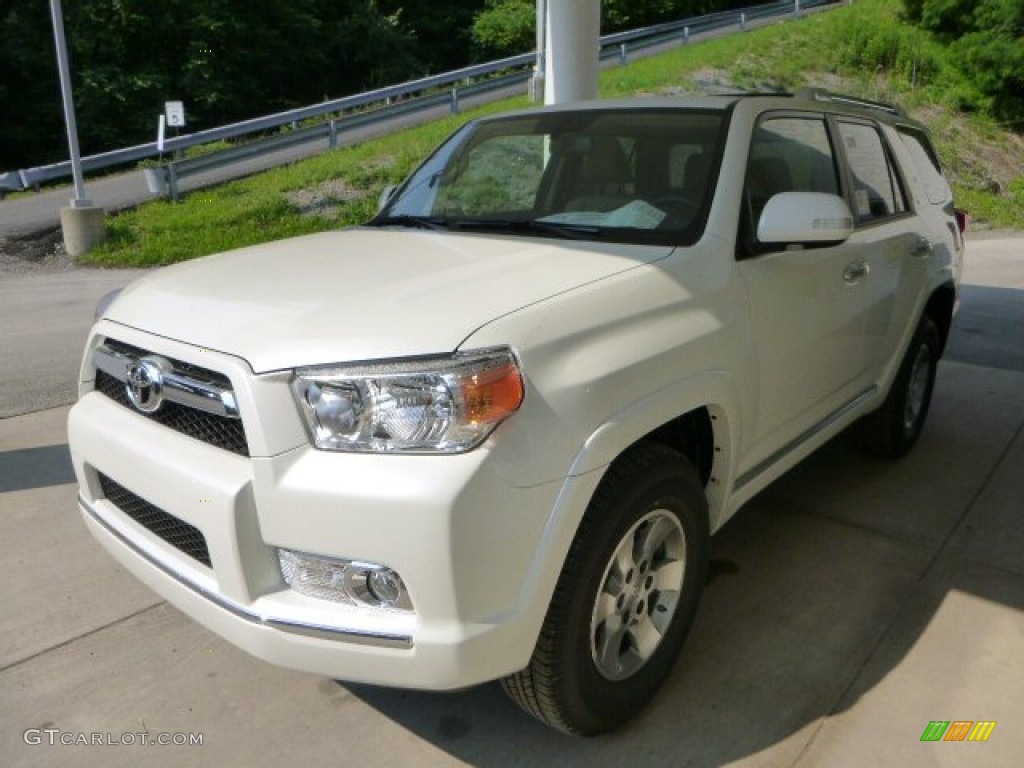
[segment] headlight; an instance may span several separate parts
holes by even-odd
[[[456,453],[468,451],[480,444],[500,422],[519,408],[523,399],[523,384],[518,364],[511,351],[503,348],[478,351],[440,358],[377,364],[297,369],[293,390],[315,446],[322,449],[357,452]]]

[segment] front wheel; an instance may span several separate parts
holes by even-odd
[[[862,418],[858,425],[858,432],[862,444],[874,454],[887,458],[897,458],[909,452],[919,437],[927,415],[934,385],[940,353],[940,344],[938,330],[933,320],[926,314],[921,320],[885,400],[879,409]]]
[[[660,445],[641,443],[626,452],[609,468],[588,508],[567,557],[529,667],[502,680],[504,689],[522,708],[544,722],[568,733],[591,735],[611,729],[637,713],[654,694],[668,672],[692,624],[707,572],[708,534],[707,505],[699,479],[684,455]]]

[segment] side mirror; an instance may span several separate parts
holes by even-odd
[[[845,200],[838,196],[824,193],[798,192],[784,192],[773,196],[765,206],[758,222],[757,238],[761,243],[784,244],[816,244],[839,243],[848,239],[854,230],[854,217]]]
[[[383,189],[378,199],[377,208],[378,213],[388,204],[397,189],[398,185],[389,185]]]

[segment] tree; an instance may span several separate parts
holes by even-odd
[[[40,2],[25,3],[19,0],[0,0],[0,38],[6,42],[0,46],[0,103],[5,104],[7,115],[0,122],[0,171],[51,161],[59,157],[53,148],[61,148],[66,152],[67,143],[63,133],[62,109],[52,28],[47,4]],[[49,155],[40,153],[38,143],[42,136],[51,148]]]
[[[532,0],[487,0],[485,9],[478,14],[473,22],[472,37],[480,55],[503,57],[527,52],[535,48],[536,34],[536,3]]]
[[[444,72],[463,67],[469,62],[473,44],[472,30],[474,17],[485,5],[485,0],[432,0],[428,2],[410,2],[406,0],[381,0],[381,10],[387,15],[400,14],[401,26],[412,33],[411,52],[428,73]]]
[[[472,37],[478,56],[506,56],[528,52],[535,47],[535,26],[536,0],[486,0],[486,5],[476,16],[473,23]],[[601,31],[606,34],[704,14],[709,12],[750,5],[753,0],[601,0]]]
[[[952,47],[957,58],[963,63],[965,72],[991,101],[993,111],[998,115],[1017,124],[1024,122],[1024,3],[1019,0],[903,0],[906,18],[932,33]]]
[[[79,0],[65,3],[65,23],[82,154],[90,154],[154,139],[158,115],[167,100],[184,100],[190,129],[207,128],[419,76],[425,68],[414,51],[433,45],[406,26],[400,8],[387,9],[373,0],[164,0]],[[0,0],[0,31],[6,44],[0,48],[0,97],[6,105],[17,105],[18,119],[0,120],[0,169],[26,167],[58,160],[67,153],[50,15],[46,2]]]

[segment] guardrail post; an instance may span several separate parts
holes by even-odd
[[[799,16],[801,13],[801,7],[800,0],[794,0],[794,15]]]
[[[450,110],[451,114],[459,114],[459,108],[458,91],[457,87],[453,86],[450,92]]]
[[[745,32],[746,26],[746,14],[741,12],[739,22],[740,30]]]
[[[174,164],[170,163],[167,167],[170,198],[172,202],[179,202],[178,177],[177,172]]]
[[[684,27],[683,40],[684,44],[688,44],[690,37],[690,26]]]
[[[329,122],[329,138],[328,147],[332,150],[337,148],[338,144],[338,133],[337,120],[332,118]]]
[[[624,43],[620,45],[619,56],[621,66],[626,66],[628,62],[627,57],[627,45]]]

